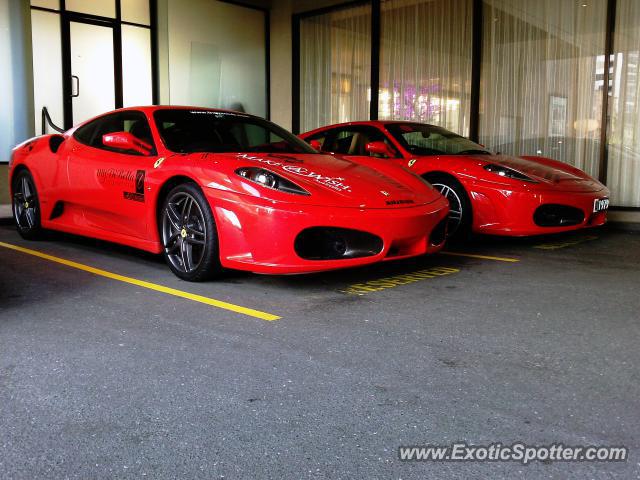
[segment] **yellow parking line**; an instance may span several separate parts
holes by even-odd
[[[72,261],[50,255],[45,253],[11,244],[0,242],[0,246],[9,249],[37,257],[73,268],[97,275],[163,293],[183,298],[215,307],[246,315],[268,321],[275,321],[282,317],[249,308],[240,306],[211,298],[140,280],[107,271]]]
[[[498,261],[507,262],[512,263],[519,262],[519,259],[512,258],[506,257],[500,257],[483,255],[475,254],[471,254],[458,252],[442,251],[441,253],[445,255],[466,257],[482,259]]]

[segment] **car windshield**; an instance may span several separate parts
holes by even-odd
[[[304,154],[317,152],[307,144],[277,125],[255,117],[238,113],[206,110],[170,109],[160,109],[153,114],[160,135],[165,145],[169,150],[180,153],[207,152],[217,153],[222,152],[246,153],[251,152]]]
[[[466,138],[440,127],[422,124],[406,123],[396,123],[385,126],[391,134],[406,150],[416,155],[451,155],[474,154],[481,154],[492,155],[490,151],[480,145],[473,142]]]

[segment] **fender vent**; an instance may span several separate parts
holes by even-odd
[[[54,208],[53,208],[50,216],[50,220],[53,220],[63,215],[64,211],[64,204],[62,201],[58,201],[54,206]]]
[[[56,153],[61,145],[64,141],[65,139],[66,138],[60,135],[52,135],[49,139],[49,147],[52,153]]]

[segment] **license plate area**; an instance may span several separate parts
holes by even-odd
[[[608,210],[609,205],[609,201],[608,197],[603,199],[596,199],[594,200],[593,209],[593,213],[597,213]]]

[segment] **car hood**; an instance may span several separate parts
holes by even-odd
[[[241,182],[246,192],[247,182],[249,188],[263,196],[279,200],[305,204],[365,208],[397,208],[417,206],[434,202],[441,197],[438,192],[409,173],[402,170],[396,175],[382,173],[372,168],[342,158],[321,154],[306,154],[227,153],[214,155],[219,164],[228,168],[228,173],[234,182]],[[242,167],[259,167],[273,172],[298,185],[311,194],[307,196],[297,195],[271,191],[266,188],[256,188],[255,183],[243,179],[233,173],[237,169]]]
[[[475,160],[481,159],[485,164],[495,164],[510,168],[519,172],[538,182],[542,187],[574,192],[587,192],[598,191],[605,187],[599,182],[588,175],[584,172],[570,165],[554,160],[542,157],[516,157],[505,155],[494,155],[489,157],[485,155],[474,156]]]

